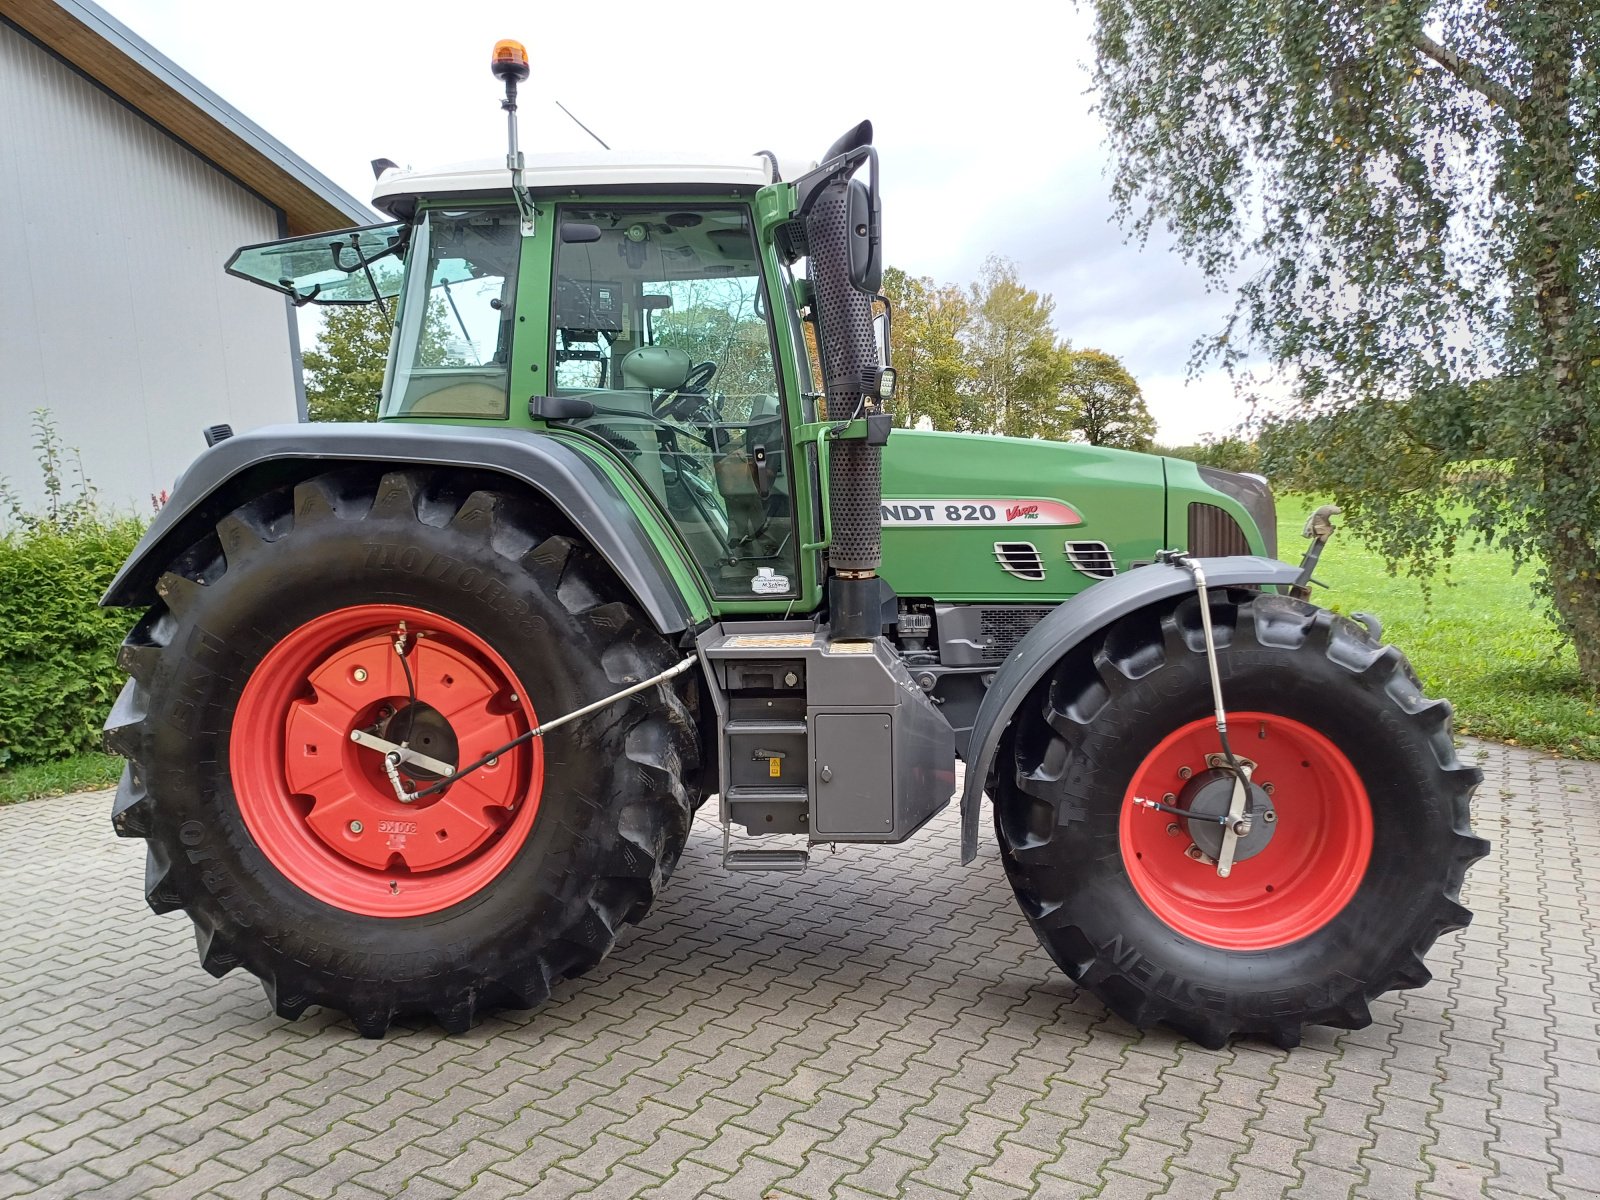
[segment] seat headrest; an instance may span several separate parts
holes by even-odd
[[[689,375],[692,364],[689,355],[683,349],[661,346],[641,346],[627,353],[620,362],[620,373],[624,387],[642,387],[657,390],[670,390],[682,387]]]

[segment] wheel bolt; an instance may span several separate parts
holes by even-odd
[[[353,820],[349,822],[349,829],[352,834],[358,834],[362,833],[364,827],[361,821],[357,820]]]
[[[514,692],[509,694],[509,702],[513,704],[520,703],[520,697]]]
[[[1262,814],[1262,818],[1265,823],[1270,824],[1276,822],[1276,812],[1269,810]]]
[[[1180,779],[1185,780],[1189,779],[1192,775],[1192,769],[1187,766],[1183,766],[1178,769],[1177,775]]]
[[[1168,792],[1163,795],[1162,802],[1168,805],[1175,805],[1177,797],[1174,793]]]
[[[1197,861],[1201,858],[1202,853],[1198,846],[1191,844],[1185,851],[1186,856]]]
[[[1269,795],[1275,794],[1275,785],[1269,782],[1262,785],[1264,792]]]
[[[366,681],[368,677],[368,673],[366,668],[357,666],[353,672],[353,677],[356,683],[362,683]]]
[[[1166,827],[1166,831],[1169,836],[1175,836],[1181,833],[1180,827],[1175,823],[1171,823]]]

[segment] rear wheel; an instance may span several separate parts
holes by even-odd
[[[378,751],[351,740],[352,731],[410,745],[432,761],[399,769],[406,791],[426,790],[444,769],[476,761],[533,727],[667,668],[678,656],[644,621],[602,563],[537,505],[443,474],[327,475],[243,506],[176,562],[122,652],[131,677],[108,724],[108,743],[130,759],[113,816],[118,833],[148,838],[147,899],[158,912],[183,907],[194,921],[203,965],[218,976],[239,965],[259,975],[278,1013],[292,1018],[313,1003],[345,1010],[365,1035],[379,1036],[397,1014],[422,1013],[457,1031],[489,1008],[539,1004],[554,982],[591,968],[610,948],[621,925],[645,914],[682,850],[693,800],[684,783],[698,766],[693,717],[679,692],[659,686],[510,751],[438,792],[402,803]]]
[[[1289,597],[1238,591],[1211,598],[1233,748],[1251,764],[1255,816],[1228,875],[1220,875],[1221,826],[1232,792],[1232,775],[1220,768],[1197,598],[1132,613],[1065,659],[1027,699],[1010,734],[1011,765],[992,786],[1001,853],[1017,896],[1042,942],[1063,969],[1137,1026],[1165,1023],[1214,1048],[1236,1034],[1258,1034],[1287,1047],[1308,1024],[1360,1027],[1370,1022],[1369,1001],[1386,991],[1428,982],[1423,955],[1441,932],[1466,925],[1471,915],[1457,902],[1465,871],[1488,847],[1469,828],[1468,801],[1480,775],[1454,755],[1447,702],[1426,699],[1404,658],[1348,620]],[[1140,798],[1182,809],[1188,816],[1173,816],[1137,803]]]

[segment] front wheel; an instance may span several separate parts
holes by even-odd
[[[1439,934],[1471,920],[1458,898],[1465,871],[1488,847],[1469,830],[1468,803],[1481,774],[1456,759],[1446,702],[1427,699],[1402,655],[1347,619],[1289,597],[1234,590],[1211,600],[1232,748],[1251,768],[1252,823],[1228,872],[1221,871],[1222,826],[1232,793],[1232,775],[1221,768],[1197,597],[1132,613],[1067,656],[1024,702],[992,790],[1001,855],[1016,894],[1041,941],[1062,968],[1135,1025],[1166,1024],[1213,1048],[1242,1033],[1294,1046],[1306,1025],[1365,1026],[1371,1000],[1390,989],[1422,986],[1430,977],[1422,958]],[[1183,810],[1183,816],[1157,811],[1141,799]]]

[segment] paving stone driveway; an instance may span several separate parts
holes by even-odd
[[[592,977],[562,986],[545,1009],[492,1019],[465,1037],[410,1026],[370,1043],[327,1014],[280,1022],[242,971],[216,982],[197,967],[187,919],[150,915],[139,894],[143,845],[111,836],[104,793],[0,809],[0,1197],[660,1196],[681,1197],[1110,1196],[1600,1196],[1600,955],[1600,768],[1473,742],[1486,774],[1476,824],[1496,845],[1468,879],[1477,922],[1435,949],[1433,985],[1374,1005],[1376,1024],[1356,1033],[1317,1032],[1290,1054],[1252,1043],[1210,1053],[1160,1030],[1137,1034],[1055,972],[1019,916],[992,849],[970,871],[958,868],[953,814],[905,848],[845,848],[799,876],[729,876],[716,866],[716,827],[701,821],[663,903]]]

